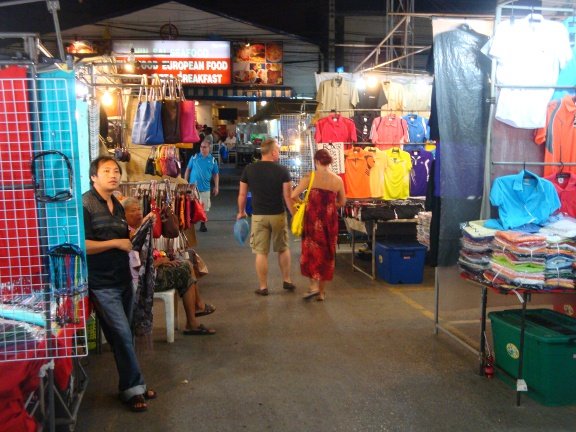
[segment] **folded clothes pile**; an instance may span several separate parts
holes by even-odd
[[[494,252],[490,262],[490,269],[485,271],[484,275],[491,284],[502,289],[518,288],[542,290],[546,288],[545,270],[546,270],[547,245],[545,236],[518,231],[497,231],[493,243]]]
[[[572,238],[569,238],[555,234],[545,233],[547,245],[546,252],[545,274],[546,282],[546,288],[551,289],[559,288],[566,289],[575,289],[574,276],[572,266],[576,258],[576,244]]]

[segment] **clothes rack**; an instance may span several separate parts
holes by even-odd
[[[482,206],[480,214],[480,219],[487,219],[490,215],[490,194],[493,171],[492,167],[496,165],[512,165],[516,166],[537,165],[552,165],[541,162],[499,161],[492,161],[492,147],[496,98],[496,88],[566,88],[553,86],[512,86],[496,84],[496,67],[497,61],[493,58],[490,76],[490,96],[486,100],[489,104],[488,122],[486,140],[485,172],[490,174],[484,176],[484,190]],[[487,296],[488,286],[471,281],[468,281],[474,285],[481,287],[481,300],[480,304],[481,314],[481,324],[479,350],[457,334],[453,328],[449,328],[444,322],[440,322],[439,312],[440,304],[439,298],[441,289],[439,268],[437,266],[435,274],[435,307],[434,316],[435,326],[434,331],[436,335],[440,330],[473,352],[478,355],[480,375],[484,375],[485,354],[485,331]],[[504,10],[511,10],[510,18],[514,20],[514,11],[517,10],[559,13],[576,15],[576,2],[569,0],[573,7],[554,7],[544,6],[538,7],[514,5],[515,0],[497,1],[494,24],[494,33],[502,19]],[[522,318],[519,359],[519,366],[516,396],[516,405],[520,405],[522,386],[522,366],[526,303],[530,300],[530,292],[520,290],[516,293],[522,305]],[[568,164],[554,164],[559,166]],[[568,2],[561,2],[565,5]]]

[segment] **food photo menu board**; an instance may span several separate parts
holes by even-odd
[[[233,84],[242,84],[283,85],[283,44],[280,42],[270,42],[268,43],[255,43],[248,45],[241,43],[232,43]]]

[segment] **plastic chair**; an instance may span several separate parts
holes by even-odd
[[[161,292],[155,292],[153,298],[163,300],[165,304],[166,325],[167,329],[167,343],[174,343],[174,330],[178,328],[178,304],[176,298],[176,292],[174,288],[170,290]]]
[[[218,165],[221,165],[222,161],[221,163],[220,144],[218,143],[213,143],[211,149],[211,153],[213,157],[217,160]]]
[[[228,151],[228,162],[230,163],[233,161],[231,160],[233,157],[235,164],[237,161],[237,157],[236,148],[233,149]]]

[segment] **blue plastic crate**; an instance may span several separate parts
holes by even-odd
[[[423,272],[427,247],[415,242],[386,242],[384,243],[376,243],[376,261],[378,277],[390,284],[421,284],[423,281]]]

